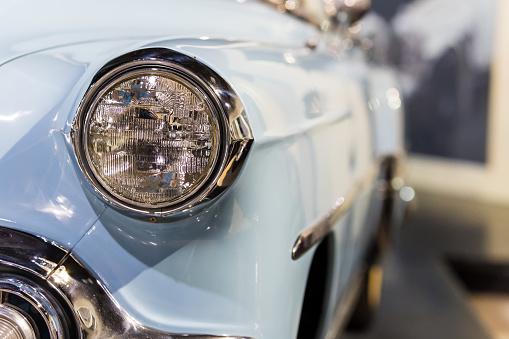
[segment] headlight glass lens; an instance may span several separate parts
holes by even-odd
[[[161,70],[138,70],[120,77],[104,88],[90,106],[85,123],[85,149],[87,160],[94,175],[101,185],[113,195],[122,200],[143,207],[158,207],[181,201],[200,188],[210,175],[218,156],[218,122],[213,112],[214,108],[203,93],[195,86],[180,76]]]

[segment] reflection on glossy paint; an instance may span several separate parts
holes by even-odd
[[[284,58],[287,63],[293,64],[297,61],[296,60],[292,53],[288,52],[285,52],[284,54]]]
[[[65,197],[60,195],[53,201],[48,202],[47,204],[35,209],[44,213],[48,213],[54,215],[59,221],[63,221],[72,217],[74,213],[75,206],[71,204],[69,200]]]
[[[368,103],[368,107],[371,111],[375,111],[379,109],[380,107],[380,102],[377,97],[376,99],[375,97],[373,98],[371,98]]]
[[[402,103],[399,91],[395,88],[390,88],[387,92],[386,94],[388,102],[389,107],[395,110],[399,109],[400,108]]]
[[[16,224],[16,221],[11,220],[3,218],[0,218],[0,221],[4,223],[7,223]]]
[[[306,107],[306,117],[310,118],[314,118],[318,117],[322,115],[322,100],[319,93],[315,91],[312,91],[304,96],[304,103]]]
[[[13,121],[21,117],[29,114],[33,112],[26,110],[22,110],[24,111],[17,111],[16,113],[9,115],[0,115],[0,121]]]
[[[52,56],[55,58],[61,60],[68,64],[80,66],[85,67],[85,64],[77,61],[72,58],[60,53],[57,53]]]

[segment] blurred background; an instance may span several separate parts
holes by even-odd
[[[385,42],[385,54],[389,56],[389,62],[399,71],[405,100],[409,183],[417,193],[412,213],[401,230],[396,246],[386,259],[380,312],[373,325],[366,333],[349,332],[341,338],[509,338],[509,208],[509,131],[509,117],[506,100],[509,96],[509,19],[509,0],[373,0],[368,20],[386,19],[392,35],[390,41]]]

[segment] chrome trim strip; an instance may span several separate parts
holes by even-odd
[[[6,228],[0,227],[0,264],[6,265],[19,268],[29,272],[43,279],[44,279],[56,268],[58,264],[68,253],[68,251],[54,243],[50,242],[43,238],[36,237],[23,232]]]
[[[317,222],[310,228],[299,235],[292,250],[292,259],[296,260],[301,257],[314,246],[318,244],[331,230],[335,223],[347,212],[362,188],[369,183],[374,181],[378,175],[382,166],[383,159],[379,159],[372,167],[369,171],[351,190],[345,197],[341,197],[336,201],[328,212]]]
[[[108,204],[123,210],[143,215],[156,216],[163,216],[191,208],[215,198],[231,186],[238,175],[246,159],[253,141],[251,129],[242,103],[231,86],[226,81],[210,68],[193,57],[166,48],[147,48],[128,53],[109,62],[97,72],[80,104],[70,132],[76,160],[91,191],[97,196]],[[86,118],[90,106],[102,90],[110,83],[125,74],[144,69],[153,69],[169,72],[185,79],[202,91],[211,102],[217,116],[220,138],[219,153],[216,165],[211,171],[208,178],[201,187],[197,187],[194,193],[182,201],[169,202],[167,206],[159,208],[141,207],[118,198],[104,188],[95,177],[86,159],[86,153],[84,147]]]
[[[74,318],[81,328],[80,334],[83,339],[116,338],[191,339],[254,339],[240,336],[228,336],[177,334],[167,333],[143,326],[122,309],[109,292],[73,255],[65,254],[59,259],[60,255],[65,252],[57,245],[35,236],[8,228],[0,227],[0,264],[0,270],[10,273],[9,266],[23,270],[25,275],[32,275],[46,280],[49,284],[67,303],[70,309],[74,311]],[[51,262],[56,259],[58,264],[51,266],[51,270],[41,268],[34,262]],[[13,254],[16,247],[21,248],[21,258],[14,258]],[[4,281],[0,279],[0,291]]]

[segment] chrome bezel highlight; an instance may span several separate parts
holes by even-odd
[[[93,80],[79,106],[71,131],[71,135],[76,158],[83,174],[94,192],[108,203],[123,210],[148,215],[163,216],[187,209],[209,200],[220,194],[231,185],[238,174],[253,141],[251,130],[242,103],[229,84],[225,81],[215,72],[194,58],[168,49],[152,48],[132,52],[113,60],[102,68]],[[190,191],[177,199],[155,205],[138,203],[119,196],[106,188],[98,179],[94,173],[87,157],[86,140],[88,118],[98,100],[104,92],[120,79],[138,72],[147,70],[157,72],[165,72],[190,84],[201,94],[206,101],[214,118],[211,122],[217,130],[215,136],[216,150],[212,165],[206,174],[206,178]]]

